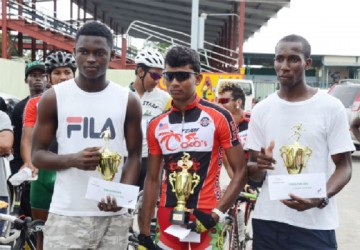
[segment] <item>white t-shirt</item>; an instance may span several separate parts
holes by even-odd
[[[6,181],[8,176],[7,175],[5,160],[6,161],[8,160],[1,157],[0,157],[0,196],[8,196],[7,182]],[[0,132],[7,131],[13,131],[10,119],[6,113],[2,111],[0,111]]]
[[[99,92],[86,92],[80,89],[76,84],[74,80],[70,80],[54,86],[57,104],[58,126],[56,136],[58,143],[58,155],[65,154],[76,153],[88,147],[104,146],[104,140],[100,137],[100,133],[109,127],[111,131],[111,137],[109,144],[111,151],[120,152],[124,152],[124,124],[128,100],[129,90],[112,82],[103,90]],[[103,212],[98,209],[96,201],[89,200],[85,199],[88,182],[90,177],[102,178],[98,170],[90,171],[86,171],[73,167],[68,169],[57,171],[57,173],[52,200],[50,207],[50,212],[57,214],[69,216],[111,216],[117,214],[121,214],[123,210],[116,213]],[[121,174],[122,163],[113,181],[119,183]]]
[[[285,145],[293,144],[295,139],[291,137],[294,133],[294,126],[301,124],[303,129],[300,132],[301,136],[298,141],[302,146],[306,146],[312,148],[312,154],[307,164],[301,173],[325,173],[327,180],[334,171],[334,165],[330,156],[340,153],[355,150],[355,149],[350,137],[349,128],[344,107],[339,100],[325,93],[318,91],[314,96],[307,100],[299,102],[289,102],[279,98],[277,93],[272,94],[266,99],[256,105],[253,110],[249,127],[249,133],[245,147],[259,152],[262,146],[268,146],[273,139],[275,142],[275,147],[273,151],[273,155],[277,162],[275,165],[275,170],[267,171],[267,175],[282,175],[287,174],[279,149]],[[303,212],[299,212],[284,205],[279,201],[271,201],[269,198],[268,181],[266,177],[260,195],[257,201],[253,217],[259,219],[277,221],[308,229],[329,230],[335,229],[338,225],[338,218],[337,209],[334,197],[330,198],[330,204],[323,209],[314,208]]]
[[[170,107],[170,102],[171,98],[168,93],[158,88],[154,88],[151,92],[146,91],[141,98],[136,91],[134,92],[140,99],[142,107],[142,123],[141,121],[143,137],[142,150],[142,157],[148,157],[147,132],[148,125],[151,119],[163,113],[166,109]]]

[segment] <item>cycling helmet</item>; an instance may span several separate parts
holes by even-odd
[[[157,68],[164,69],[164,59],[162,55],[158,52],[153,50],[144,50],[140,52],[139,52],[135,59],[135,63],[138,64],[143,64],[150,68]]]
[[[51,53],[46,57],[45,64],[45,68],[46,72],[50,74],[54,69],[61,67],[70,67],[74,73],[75,74],[76,69],[76,65],[75,60],[72,54],[64,51],[56,51]]]

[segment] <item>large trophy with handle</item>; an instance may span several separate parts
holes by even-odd
[[[171,216],[170,220],[172,224],[178,225],[187,224],[189,220],[190,213],[186,207],[186,203],[190,195],[194,193],[195,187],[199,184],[200,180],[200,176],[195,173],[192,174],[187,171],[192,167],[193,163],[190,159],[189,161],[190,155],[184,152],[184,154],[178,162],[178,167],[183,169],[179,172],[174,172],[169,175],[169,181],[172,187],[172,192],[175,192],[177,199],[177,204],[173,211],[171,212]]]
[[[286,167],[289,174],[300,174],[302,170],[306,167],[306,165],[312,154],[312,149],[306,146],[303,146],[298,142],[301,136],[301,132],[303,131],[302,126],[302,124],[298,124],[293,127],[294,134],[290,137],[290,138],[294,137],[295,141],[293,144],[289,145],[285,145],[280,148],[280,154],[283,160],[285,167]]]
[[[101,174],[103,179],[107,181],[111,181],[114,179],[115,175],[118,171],[118,167],[119,167],[122,160],[122,156],[118,153],[116,152],[112,152],[110,149],[109,141],[111,136],[111,132],[109,128],[105,129],[100,135],[104,140],[105,144],[101,153],[100,159],[100,163],[98,167],[98,170]]]

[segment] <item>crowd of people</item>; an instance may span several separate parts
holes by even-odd
[[[165,57],[155,50],[142,50],[136,57],[135,80],[126,88],[107,79],[106,71],[113,54],[113,38],[110,30],[100,22],[92,21],[81,26],[76,35],[74,54],[63,51],[54,51],[48,54],[44,63],[37,61],[29,63],[25,70],[25,82],[29,87],[30,95],[17,104],[11,118],[0,110],[0,156],[14,155],[11,165],[12,175],[27,166],[38,179],[23,188],[20,213],[46,221],[42,236],[38,236],[37,249],[127,249],[129,227],[134,221],[127,209],[118,206],[115,198],[107,195],[98,202],[85,199],[89,178],[102,178],[97,170],[100,160],[103,143],[102,132],[110,128],[109,144],[112,150],[124,154],[125,158],[112,182],[139,186],[144,195],[138,220],[140,249],[222,249],[222,224],[225,214],[247,183],[260,185],[262,190],[258,198],[253,217],[253,249],[337,249],[335,230],[339,223],[334,197],[351,179],[351,153],[354,149],[344,108],[338,100],[308,85],[305,78],[305,71],[311,67],[311,46],[305,38],[294,34],[284,37],[275,46],[274,66],[280,86],[279,90],[257,104],[250,114],[243,111],[245,97],[240,85],[226,81],[218,89],[215,104],[197,96],[196,88],[202,81],[200,56],[196,51],[184,46],[174,46],[168,49]],[[282,147],[291,143],[294,127],[302,127],[297,132],[302,143],[312,150],[303,173],[323,173],[326,177],[326,196],[319,198],[303,198],[291,193],[286,200],[269,200],[269,175],[287,175],[286,167],[282,167],[283,156],[280,152]],[[201,242],[184,242],[165,230],[173,224],[178,224],[199,234]],[[0,160],[0,200],[8,203],[5,168]],[[224,165],[231,180],[223,193],[220,187],[220,174]],[[150,235],[150,222],[156,212],[157,222],[155,240]],[[167,92],[156,87],[163,76]]]

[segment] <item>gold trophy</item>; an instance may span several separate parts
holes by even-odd
[[[280,154],[283,160],[285,167],[286,167],[289,174],[300,174],[302,170],[306,165],[311,156],[312,152],[312,149],[306,146],[306,147],[301,145],[298,141],[299,140],[301,136],[301,132],[303,131],[301,122],[300,124],[296,125],[292,128],[294,132],[294,133],[290,138],[294,137],[295,141],[293,144],[289,145],[285,145],[280,148]]]
[[[187,207],[186,209],[186,204],[187,200],[191,194],[193,194],[195,187],[199,184],[200,180],[200,176],[195,173],[192,174],[187,171],[192,167],[193,163],[190,159],[189,161],[190,155],[184,152],[184,154],[178,162],[178,166],[183,170],[179,172],[174,172],[169,175],[169,181],[172,187],[172,192],[175,192],[177,199],[177,205],[171,213],[171,217],[170,220],[172,224],[178,225],[187,224],[189,220],[189,212]]]
[[[115,175],[118,171],[118,167],[119,167],[122,160],[122,156],[116,152],[114,152],[110,151],[109,145],[109,141],[111,136],[111,133],[109,128],[105,129],[100,135],[104,140],[105,144],[100,157],[100,163],[98,167],[98,170],[101,174],[104,180],[108,181],[112,181],[114,179]]]

